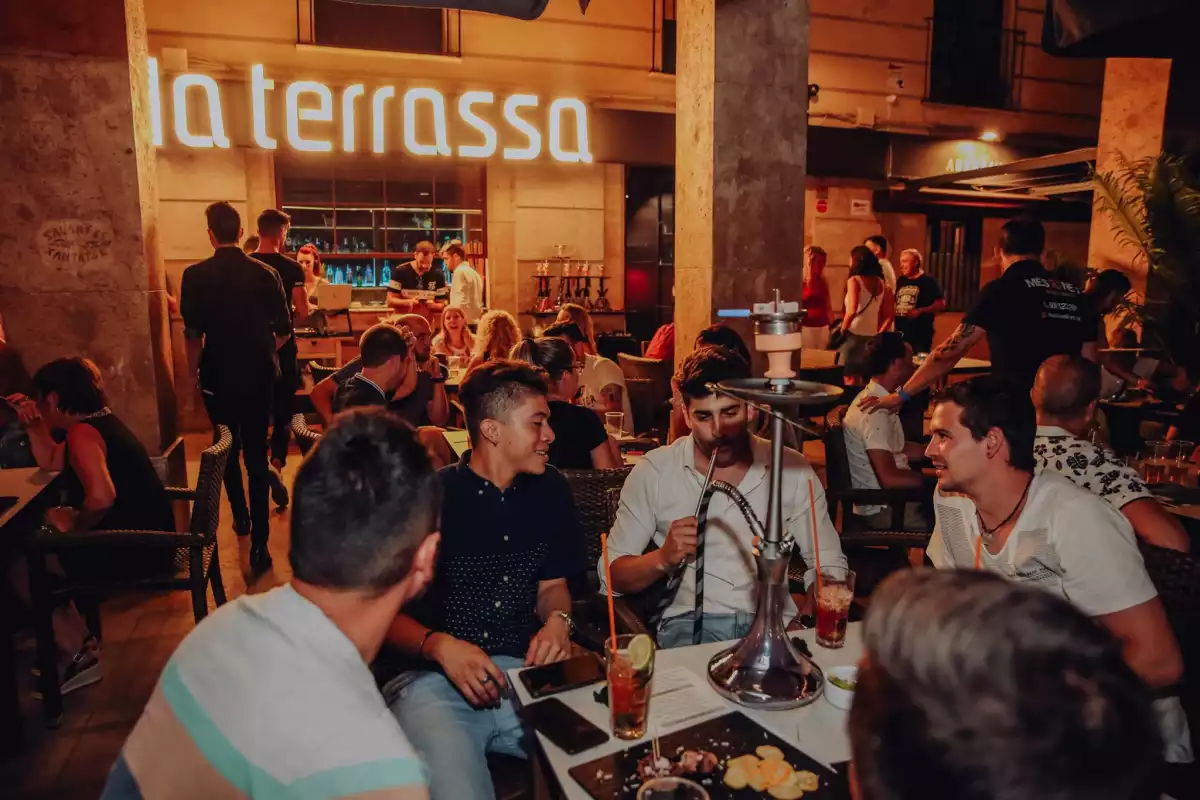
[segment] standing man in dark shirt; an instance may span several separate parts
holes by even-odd
[[[243,233],[239,213],[227,202],[216,202],[206,208],[209,238],[215,250],[213,257],[184,269],[181,287],[181,310],[185,325],[189,366],[197,368],[205,406],[213,423],[229,426],[234,438],[234,453],[241,449],[248,477],[250,506],[248,511],[238,463],[232,457],[227,465],[224,482],[238,532],[252,534],[251,569],[259,575],[272,565],[267,546],[269,527],[267,436],[274,386],[279,374],[277,351],[291,337],[291,321],[281,280],[274,269],[244,254],[237,244]]]
[[[1047,357],[1060,354],[1081,355],[1096,361],[1098,321],[1095,311],[1078,287],[1052,278],[1039,261],[1045,246],[1045,232],[1040,221],[1019,217],[1004,224],[998,250],[1004,274],[982,288],[977,303],[953,334],[936,348],[899,391],[882,398],[866,397],[858,401],[864,410],[879,408],[894,410],[949,373],[962,357],[978,342],[986,337],[991,355],[993,374],[1007,381],[1021,397],[1031,391],[1038,368]]]
[[[900,276],[897,281],[896,300],[896,329],[904,334],[905,340],[912,346],[914,353],[929,353],[932,349],[935,315],[946,309],[946,303],[942,291],[936,279],[924,272],[922,255],[916,249],[906,249],[900,255]]]
[[[442,310],[449,291],[445,273],[443,269],[434,266],[435,248],[430,241],[421,241],[416,246],[413,260],[399,267],[394,273],[388,286],[387,307],[406,312],[416,312],[424,316],[429,316]],[[433,291],[439,294],[439,298],[432,301],[419,301],[402,297],[403,290]]]
[[[397,616],[386,642],[408,656],[427,660],[428,670],[402,688],[385,682],[384,695],[407,735],[429,768],[431,800],[491,800],[494,796],[485,756],[489,751],[527,758],[523,729],[506,686],[506,669],[561,661],[569,655],[571,598],[567,578],[582,575],[586,565],[578,517],[566,479],[548,464],[548,450],[555,437],[549,425],[548,388],[543,374],[529,364],[494,360],[470,372],[460,390],[472,448],[459,463],[442,469],[441,547],[437,574],[425,599],[409,613]]]
[[[279,351],[280,377],[275,386],[272,411],[272,433],[270,441],[270,469],[268,477],[276,506],[287,507],[289,498],[279,471],[285,465],[290,437],[294,398],[300,380],[297,359],[297,346],[294,335],[294,321],[297,315],[304,320],[310,312],[303,268],[298,263],[281,252],[290,222],[290,216],[276,209],[266,209],[257,217],[258,243],[252,257],[275,269],[280,278],[285,296],[289,301],[289,310],[293,328],[292,335]]]

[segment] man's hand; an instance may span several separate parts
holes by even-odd
[[[427,649],[430,657],[439,664],[447,677],[472,706],[479,708],[499,706],[501,691],[506,679],[503,672],[481,648],[445,634],[434,634],[430,639]]]
[[[690,558],[696,557],[698,542],[698,525],[696,517],[692,516],[676,520],[671,523],[666,539],[660,550],[665,564],[671,568],[677,568]]]
[[[406,359],[404,376],[400,384],[393,393],[393,400],[398,401],[402,400],[412,394],[416,389],[418,377],[418,369],[414,357],[410,354]]]
[[[439,360],[431,354],[423,364],[419,367],[433,378],[438,378],[442,377],[442,368]]]
[[[16,411],[18,418],[22,424],[27,426],[39,423],[43,420],[37,408],[36,402],[24,394],[19,393],[15,393],[5,398],[6,402]]]
[[[64,533],[69,532],[73,529],[79,513],[77,509],[70,507],[60,506],[46,510],[45,521],[59,531]]]
[[[565,621],[559,615],[553,614],[531,641],[525,659],[525,666],[539,666],[563,660],[569,657],[571,645],[569,629]]]
[[[872,395],[867,395],[861,396],[854,402],[865,412],[871,412],[879,410],[887,411],[895,413],[904,404],[902,399],[898,394],[894,393],[883,397],[879,397]]]

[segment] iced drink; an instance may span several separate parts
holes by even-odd
[[[606,664],[612,727],[613,735],[620,739],[638,739],[645,735],[646,731],[655,651],[653,640],[644,634],[630,636],[626,635],[616,637],[617,650],[613,650],[612,639],[606,642]]]
[[[819,645],[832,649],[841,648],[844,644],[850,606],[854,596],[854,572],[846,569],[821,569],[821,577],[816,596],[816,638]]]

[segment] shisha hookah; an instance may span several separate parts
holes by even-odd
[[[782,484],[784,424],[794,425],[778,409],[824,404],[842,393],[841,387],[797,380],[791,365],[792,354],[801,351],[800,323],[805,314],[797,302],[783,303],[777,289],[773,303],[756,303],[753,308],[718,312],[718,316],[752,318],[755,324],[755,349],[768,355],[768,367],[764,378],[725,381],[708,388],[764,410],[772,418],[772,444],[768,509],[765,527],[744,497],[734,486],[708,478],[700,499],[705,511],[712,494],[719,491],[729,496],[760,539],[756,555],[759,583],[756,617],[746,638],[715,656],[708,664],[709,681],[717,692],[734,702],[753,708],[773,710],[795,708],[813,702],[823,691],[824,677],[819,667],[793,645],[786,633],[783,616],[788,571],[794,540],[783,531]]]

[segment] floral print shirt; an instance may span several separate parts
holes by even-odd
[[[1077,486],[1101,497],[1118,510],[1136,500],[1152,497],[1145,483],[1133,468],[1123,463],[1109,450],[1077,437],[1064,429],[1054,426],[1038,426],[1034,449],[1036,471],[1040,474],[1044,471],[1054,472],[1068,479]]]

